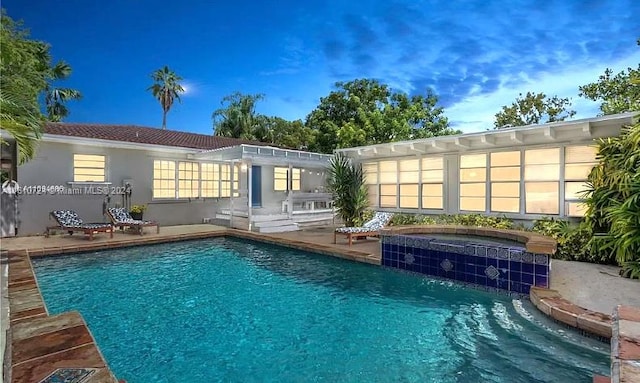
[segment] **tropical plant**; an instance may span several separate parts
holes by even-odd
[[[250,140],[255,139],[256,130],[265,123],[265,116],[259,115],[255,111],[256,103],[264,98],[263,94],[248,95],[236,92],[223,98],[221,104],[224,106],[213,112],[212,117],[214,134],[218,136],[230,137],[246,139]]]
[[[3,9],[0,24],[0,40],[2,44],[0,51],[0,128],[9,134],[16,142],[19,152],[19,160],[21,164],[34,156],[37,142],[40,136],[44,118],[40,110],[38,98],[47,85],[50,58],[47,45],[45,43],[28,39],[28,32],[22,28],[21,23],[17,23],[7,16]],[[9,144],[0,136],[0,146]]]
[[[588,181],[588,189],[585,195],[587,210],[585,216],[585,220],[595,234],[589,243],[593,252],[598,254],[599,258],[615,261],[620,265],[626,268],[637,267],[637,263],[640,259],[640,122],[632,126],[624,127],[620,136],[598,140],[598,163],[590,173]]]
[[[172,71],[166,65],[164,67],[153,72],[151,77],[155,83],[146,90],[150,90],[155,98],[159,101],[163,111],[162,129],[166,129],[166,117],[176,99],[180,102],[180,94],[185,92],[184,88],[181,86],[180,82],[182,78]]]
[[[341,153],[337,153],[331,160],[327,172],[327,190],[332,194],[334,206],[338,214],[347,226],[354,226],[361,222],[363,215],[369,204],[368,195],[368,191],[365,184],[365,176],[361,164],[354,164],[348,157]]]
[[[81,93],[77,90],[69,88],[61,88],[53,87],[50,82],[45,89],[45,104],[48,117],[48,120],[55,122],[60,121],[69,115],[69,111],[65,104],[67,101],[74,100],[78,100],[82,97]],[[69,77],[72,71],[70,65],[62,61],[56,64],[51,70],[51,76],[53,81],[63,80]]]

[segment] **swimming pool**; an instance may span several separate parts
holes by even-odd
[[[421,276],[265,244],[222,238],[129,248],[33,260],[36,275],[50,314],[76,309],[82,313],[115,375],[130,382],[309,382],[590,382],[593,373],[607,374],[609,367],[608,346],[552,327],[544,329],[507,296],[491,294]]]

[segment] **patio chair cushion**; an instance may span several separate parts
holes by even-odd
[[[132,220],[132,218],[128,212],[123,208],[108,208],[108,211],[113,218],[114,218],[116,222],[122,222],[130,220]]]
[[[71,210],[59,210],[53,211],[51,213],[59,224],[63,227],[71,228],[92,229],[96,229],[110,227],[111,225],[107,223],[84,223],[82,219],[78,215],[75,211]]]
[[[108,208],[108,212],[115,221],[114,222],[115,224],[138,225],[143,225],[155,223],[151,221],[139,220],[133,219],[129,213],[123,208]]]
[[[57,210],[51,212],[51,213],[61,226],[68,227],[83,227],[83,222],[76,212],[71,210]]]
[[[372,219],[364,224],[360,227],[346,227],[336,228],[336,233],[357,233],[376,232],[383,228],[387,225],[393,216],[393,213],[377,212]]]

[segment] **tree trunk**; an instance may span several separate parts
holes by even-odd
[[[162,129],[165,130],[166,130],[166,118],[167,112],[165,111],[163,111],[163,116]]]

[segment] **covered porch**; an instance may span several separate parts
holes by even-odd
[[[229,163],[232,173],[232,191],[227,203],[220,203],[213,218],[209,221],[234,228],[265,233],[274,233],[294,231],[304,228],[333,224],[335,216],[331,196],[325,189],[326,170],[332,155],[305,152],[294,150],[253,145],[242,145],[206,151],[194,155],[193,159]]]

